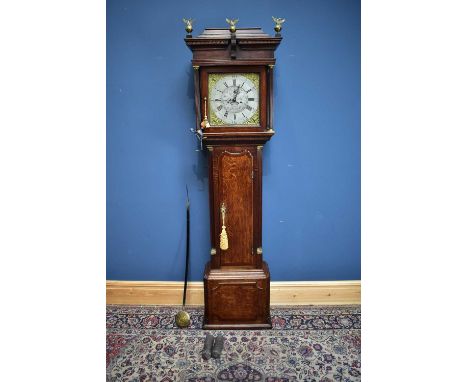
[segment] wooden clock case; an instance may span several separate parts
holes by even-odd
[[[281,35],[270,36],[258,28],[240,28],[233,32],[226,28],[209,28],[197,37],[187,36],[184,40],[193,53],[192,63],[194,70],[196,121],[199,130],[205,111],[204,97],[208,98],[208,73],[259,73],[259,124],[254,126],[213,126],[203,129],[202,142],[209,152],[209,177],[211,257],[205,268],[204,281],[204,299],[205,304],[204,329],[248,329],[271,328],[270,311],[270,275],[267,263],[263,261],[262,240],[262,147],[274,134],[273,125],[273,71],[275,63],[274,52],[281,41]],[[222,226],[222,215],[219,208],[224,204],[226,208],[225,224],[229,240],[229,248],[225,251],[220,249],[220,237]]]

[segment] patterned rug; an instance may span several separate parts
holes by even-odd
[[[224,349],[220,359],[204,361],[201,356],[206,331],[202,331],[203,309],[198,307],[186,308],[192,318],[188,329],[177,329],[173,319],[179,307],[108,305],[106,318],[107,330],[106,349],[107,381],[129,381],[194,382],[237,381],[288,382],[293,381],[322,382],[341,381],[345,382],[360,381],[361,367],[360,358],[361,328],[360,306],[320,307],[316,306],[298,307],[276,307],[271,309],[273,330],[231,330],[209,331],[215,336],[220,333],[226,337]]]

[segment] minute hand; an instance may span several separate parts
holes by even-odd
[[[238,85],[237,89],[234,90],[234,97],[233,101],[236,102],[237,102],[237,97],[239,93],[239,91],[240,89]]]

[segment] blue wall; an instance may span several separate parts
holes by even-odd
[[[210,256],[208,206],[207,158],[204,152],[199,152],[196,139],[188,130],[194,126],[194,107],[191,53],[184,43],[183,17],[195,17],[194,35],[200,34],[205,27],[225,27],[225,17],[239,18],[239,27],[261,26],[265,32],[273,34],[272,15],[285,18],[282,43],[276,52],[275,129],[277,133],[264,149],[263,240],[264,256],[270,266],[272,280],[325,280],[360,279],[360,2],[350,0],[276,1],[221,1],[209,0],[189,1],[109,0],[107,6],[107,279],[134,280],[182,280],[185,249],[185,183],[190,187],[192,220],[192,254],[190,275],[192,280],[202,280],[203,269]]]

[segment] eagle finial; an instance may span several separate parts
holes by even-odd
[[[185,24],[185,29],[188,35],[190,35],[193,30],[193,24],[195,20],[190,18],[188,19],[182,18],[184,19],[182,19]]]
[[[276,18],[272,16],[272,18],[275,23],[274,30],[279,34],[282,28],[282,24],[287,20],[284,18]]]
[[[230,19],[226,18],[226,22],[230,25],[230,28],[229,28],[231,32],[232,33],[236,32],[236,25],[239,20],[240,19]]]

